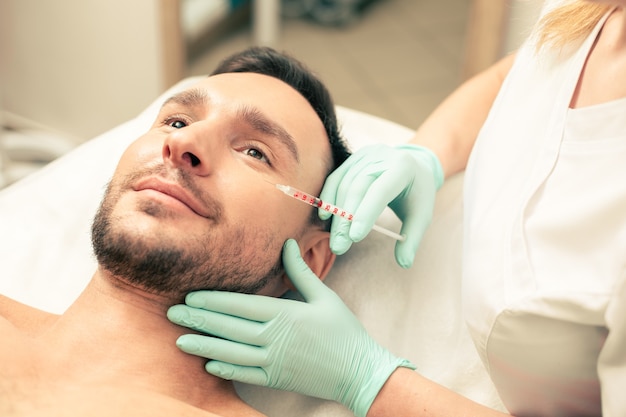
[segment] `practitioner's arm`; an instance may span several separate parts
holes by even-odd
[[[503,417],[508,415],[484,406],[466,398],[422,376],[418,373],[404,368],[398,368],[390,377],[384,385],[369,410],[367,417],[457,417],[462,416],[485,417]]]
[[[478,134],[486,119],[505,78],[512,67],[516,54],[510,54],[482,72],[467,80],[460,86],[438,106],[416,131],[410,143],[427,147],[435,153],[440,161],[446,178],[464,170]]]

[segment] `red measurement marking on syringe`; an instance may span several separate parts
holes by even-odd
[[[321,200],[320,200],[313,196],[310,196],[304,193],[296,192],[293,195],[293,197],[301,200],[309,204],[317,207],[321,206]]]
[[[316,197],[310,196],[304,193],[296,191],[292,196],[297,199],[299,199],[313,206],[319,207],[323,207],[324,210],[332,213],[333,214],[351,221],[353,220],[353,215],[330,204],[324,202],[320,199]]]

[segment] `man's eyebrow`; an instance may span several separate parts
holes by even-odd
[[[208,96],[204,90],[193,88],[195,89],[186,90],[181,92],[174,95],[169,98],[163,103],[162,108],[172,103],[181,105],[189,107],[194,107],[201,106],[207,104],[209,100]]]
[[[236,115],[243,120],[255,130],[265,135],[272,136],[281,142],[293,156],[296,162],[299,162],[299,155],[297,146],[294,139],[282,126],[266,117],[258,108],[246,105],[239,108]]]

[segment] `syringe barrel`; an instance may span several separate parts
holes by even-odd
[[[289,195],[310,205],[321,209],[331,213],[334,215],[344,218],[350,221],[354,220],[353,219],[353,215],[342,209],[336,206],[329,203],[323,202],[322,200],[315,196],[310,195],[302,191],[296,189],[292,187],[289,187]]]
[[[283,192],[284,194],[313,206],[329,212],[334,215],[347,219],[347,220],[352,222],[354,215],[338,207],[328,203],[323,202],[320,198],[311,195],[287,185],[275,184],[276,188]],[[398,240],[404,241],[406,236],[395,233],[375,224],[372,229]]]
[[[344,218],[350,221],[354,220],[353,219],[353,215],[342,209],[338,207],[328,203],[322,203],[322,207],[321,205],[320,208],[333,214],[334,215]]]

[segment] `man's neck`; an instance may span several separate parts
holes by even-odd
[[[77,300],[41,338],[51,353],[48,359],[70,378],[86,379],[96,383],[115,383],[119,381],[162,393],[192,405],[217,412],[213,407],[217,404],[229,404],[238,401],[232,383],[212,376],[204,371],[204,359],[183,353],[175,345],[176,337],[191,331],[168,322],[165,311],[173,302],[164,298],[148,294],[110,279],[100,269]]]

